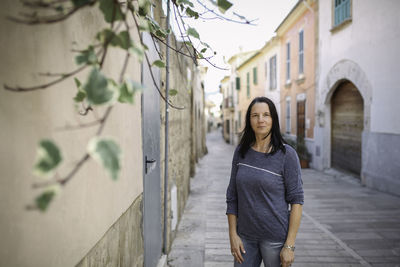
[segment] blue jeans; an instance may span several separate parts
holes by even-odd
[[[280,267],[280,252],[284,244],[283,242],[271,242],[267,240],[258,241],[252,240],[248,240],[241,237],[246,253],[241,253],[244,260],[242,264],[235,261],[234,263],[234,267],[260,267],[262,260],[265,267]]]

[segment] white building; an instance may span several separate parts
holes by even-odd
[[[265,81],[264,85],[265,91],[265,96],[271,99],[274,103],[276,107],[278,114],[279,120],[281,123],[280,108],[281,110],[280,104],[281,100],[280,99],[280,69],[279,65],[280,59],[280,50],[279,39],[276,37],[272,37],[264,46],[261,50],[263,54],[265,63],[264,69]]]
[[[400,1],[396,0],[375,1],[369,0],[319,0],[317,71],[316,79],[317,87],[316,105],[315,148],[313,152],[315,167],[319,169],[334,167],[350,171],[360,175],[362,183],[370,187],[400,195],[400,104],[400,76],[398,72],[400,59],[399,49],[400,45]]]

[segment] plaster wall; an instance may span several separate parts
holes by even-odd
[[[265,96],[271,99],[275,105],[277,110],[280,125],[282,120],[280,115],[281,113],[281,109],[280,86],[280,72],[281,74],[280,65],[281,60],[280,55],[280,46],[278,41],[272,41],[270,45],[264,53],[264,63],[267,62],[267,76],[265,73],[265,63],[264,64],[264,72],[260,74],[266,77],[265,82],[264,80]],[[270,71],[271,67],[270,62],[270,58],[276,55],[276,88],[271,89],[270,84],[271,77],[270,76]]]
[[[390,0],[378,5],[373,1],[351,0],[351,21],[333,29],[332,20],[327,18],[333,18],[332,1],[319,1],[319,27],[318,86],[316,108],[317,122],[315,129],[316,133],[316,159],[315,166],[319,169],[330,167],[330,142],[331,134],[330,101],[333,93],[342,80],[349,80],[356,86],[363,98],[364,104],[364,128],[362,136],[362,159],[361,180],[365,185],[396,194],[400,191],[400,182],[398,174],[400,167],[393,159],[399,157],[400,131],[400,121],[397,117],[400,111],[400,106],[398,105],[400,77],[397,73],[397,68],[400,57],[398,50],[400,39],[398,10],[400,10],[400,1]]]
[[[238,68],[238,75],[240,78],[240,89],[238,92],[238,97],[239,101],[237,110],[241,112],[241,127],[238,131],[242,131],[245,126],[245,118],[247,109],[251,102],[255,97],[261,96],[265,96],[265,74],[264,56],[260,54],[250,59]],[[256,85],[253,81],[253,68],[257,67],[257,82]],[[251,94],[247,95],[247,73],[249,73],[249,79],[250,93]]]
[[[87,143],[97,131],[97,127],[87,128],[72,131],[58,129],[65,126],[91,122],[103,115],[105,108],[97,108],[86,116],[78,115],[72,99],[77,91],[73,80],[69,79],[45,90],[23,93],[18,93],[0,90],[0,168],[1,172],[0,187],[0,266],[28,266],[32,267],[75,266],[88,253],[110,228],[143,192],[142,178],[141,112],[140,95],[136,96],[135,105],[119,104],[114,107],[102,135],[114,137],[123,149],[122,171],[118,181],[112,181],[104,169],[91,159],[84,165],[51,204],[47,213],[25,210],[25,206],[31,203],[41,191],[32,189],[32,183],[39,180],[32,175],[38,141],[44,138],[50,138],[58,144],[62,151],[64,160],[58,171],[60,176],[65,176],[85,153]],[[74,54],[70,52],[72,48],[83,49],[94,39],[96,33],[105,26],[102,15],[97,8],[85,8],[64,22],[41,26],[28,26],[16,24],[6,19],[8,15],[18,13],[21,9],[18,1],[7,0],[0,3],[0,34],[4,37],[0,41],[0,84],[27,86],[42,84],[52,79],[37,74],[46,72],[61,73],[75,69]],[[103,71],[117,80],[125,54],[110,48]],[[133,80],[140,81],[140,64],[133,58],[129,64],[127,73]],[[85,82],[89,69],[77,75],[81,80]],[[73,48],[72,41],[77,42],[77,46]],[[140,233],[140,224],[135,230]]]
[[[316,11],[316,4],[312,2],[311,10],[300,5],[297,8],[291,15],[298,17],[295,19],[289,19],[283,23],[283,30],[278,30],[278,34],[280,39],[280,91],[281,93],[280,98],[282,102],[281,109],[282,118],[281,123],[281,128],[282,132],[286,132],[286,97],[290,97],[290,118],[290,135],[297,136],[297,100],[300,94],[306,98],[306,109],[305,113],[306,127],[306,132],[305,136],[308,141],[307,143],[312,143],[314,136],[315,110],[315,45],[316,31],[315,27]],[[302,29],[304,33],[304,71],[302,75],[299,71],[299,34]],[[287,76],[287,67],[286,63],[287,57],[287,44],[290,43],[290,80]]]
[[[322,104],[326,101],[325,96],[322,92],[326,86],[328,74],[339,61],[344,60],[355,62],[366,76],[371,88],[371,118],[369,130],[373,132],[400,134],[400,120],[395,118],[400,111],[400,107],[397,103],[400,77],[397,73],[397,69],[400,58],[398,51],[400,40],[400,18],[398,14],[400,7],[400,2],[395,0],[388,0],[378,6],[375,1],[369,0],[364,1],[352,0],[352,22],[340,29],[331,31],[333,22],[329,19],[320,19],[319,34],[320,38],[319,45],[320,54],[319,73],[319,86],[320,90],[318,104]],[[319,14],[320,18],[332,18],[332,1],[320,1]]]

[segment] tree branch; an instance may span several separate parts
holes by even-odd
[[[97,120],[87,123],[80,124],[76,125],[67,125],[64,127],[57,128],[54,130],[59,131],[63,131],[74,130],[86,128],[92,127],[97,125],[101,123],[101,120]]]
[[[6,18],[14,22],[28,25],[45,24],[49,24],[59,22],[64,20],[68,18],[80,9],[86,6],[90,6],[96,3],[97,1],[98,0],[93,0],[90,2],[88,2],[78,6],[76,6],[70,9],[67,13],[60,16],[60,15],[37,17],[36,15],[30,16],[25,15],[25,17],[31,17],[31,19],[26,20],[15,17],[9,16]]]
[[[161,98],[171,107],[175,109],[182,110],[186,108],[184,107],[180,107],[176,106],[169,101],[168,101],[162,93],[156,81],[153,73],[151,69],[151,65],[150,61],[146,52],[144,52],[145,57],[147,64],[149,68],[149,72],[150,72],[153,83]],[[143,39],[141,34],[139,30],[139,26],[136,18],[134,13],[132,11],[131,13],[135,22],[136,28],[139,34],[140,41],[143,46],[144,44]]]
[[[78,73],[84,69],[89,65],[86,64],[75,70],[69,73],[64,74],[63,76],[49,83],[31,87],[12,87],[5,84],[3,85],[5,90],[7,90],[17,92],[25,92],[37,90],[45,89],[62,81]]]
[[[201,0],[197,0],[198,3],[207,11],[213,14],[218,18],[222,20],[223,20],[227,21],[241,24],[254,25],[254,26],[256,25],[251,23],[256,20],[247,20],[247,19],[243,17],[238,15],[239,14],[233,13],[233,14],[237,16],[244,21],[240,21],[231,19],[227,17],[223,16],[220,14],[211,9],[204,4]],[[203,17],[202,19],[204,19]]]

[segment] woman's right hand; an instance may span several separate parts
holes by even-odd
[[[243,263],[244,260],[242,256],[242,253],[246,253],[244,247],[244,246],[240,238],[237,234],[238,233],[230,233],[230,238],[231,252],[237,262],[242,263]]]

